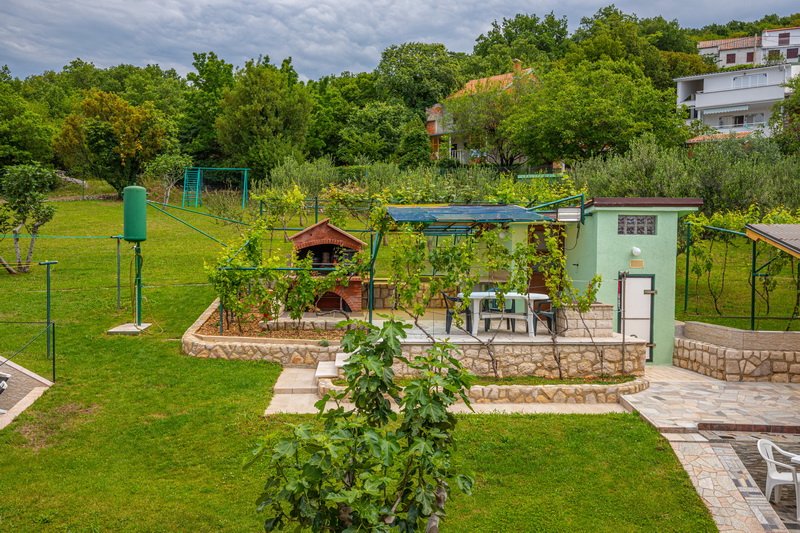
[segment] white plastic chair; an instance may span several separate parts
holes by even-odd
[[[773,489],[777,489],[775,501],[780,502],[782,485],[794,485],[795,489],[797,512],[797,519],[800,520],[800,476],[798,478],[797,467],[774,460],[773,450],[790,459],[799,456],[785,451],[772,442],[766,439],[761,439],[756,443],[760,454],[767,464],[767,478],[765,495],[769,501],[772,495]],[[780,467],[789,470],[788,472],[782,472],[777,469]]]

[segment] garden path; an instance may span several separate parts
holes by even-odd
[[[784,489],[784,504],[779,506],[770,505],[753,477],[760,479],[758,470],[763,462],[748,451],[766,431],[800,426],[800,384],[760,383],[735,383],[720,381],[678,367],[647,367],[646,376],[650,381],[650,387],[640,393],[621,397],[621,403],[630,411],[638,411],[641,417],[659,430],[669,442],[722,532],[798,531],[800,526],[792,517],[794,512],[791,489]],[[797,436],[778,433],[767,436],[773,440],[800,442]],[[730,441],[737,439],[739,443],[735,448]]]

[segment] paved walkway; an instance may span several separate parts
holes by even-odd
[[[638,411],[641,417],[663,432],[698,431],[698,424],[714,424],[706,429],[737,429],[741,431],[758,431],[768,429],[762,426],[800,426],[800,384],[726,382],[700,375],[690,371],[673,367],[647,367],[646,377],[650,380],[650,387],[638,394],[622,397],[621,402],[630,411]]]
[[[630,411],[636,411],[667,438],[699,494],[711,513],[720,531],[729,532],[798,531],[800,526],[791,516],[794,509],[785,505],[773,507],[762,494],[763,479],[756,483],[748,469],[763,463],[750,452],[742,455],[748,462],[747,466],[729,440],[735,440],[732,434],[725,435],[719,430],[738,431],[755,431],[786,430],[788,426],[800,427],[800,384],[756,383],[735,383],[725,382],[673,367],[648,367],[646,373],[651,385],[645,391],[621,398],[621,403]],[[743,437],[737,432],[741,441],[750,439],[749,448],[764,434],[750,434]],[[768,435],[774,440],[788,440],[797,437],[782,435]],[[787,489],[783,500],[794,497]]]

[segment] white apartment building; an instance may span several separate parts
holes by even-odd
[[[709,54],[716,57],[720,66],[742,66],[742,70],[731,70],[710,74],[677,78],[677,104],[687,106],[689,110],[689,121],[699,119],[719,133],[726,134],[734,133],[739,134],[761,130],[766,135],[770,135],[768,124],[774,103],[784,100],[790,90],[783,85],[794,77],[800,75],[800,64],[798,54],[800,47],[800,28],[765,30],[760,36],[702,42],[697,44],[701,55]]]
[[[784,58],[791,63],[796,63],[800,58],[800,27],[795,28],[791,28],[768,30],[763,31],[761,39],[762,45],[762,62],[769,60],[776,60],[780,58]]]
[[[761,35],[699,42],[697,46],[699,55],[713,57],[719,67],[734,67],[742,65],[754,65],[765,64],[769,61],[777,61],[784,59],[790,62],[797,62],[800,51],[800,27],[769,30],[764,30]]]
[[[677,78],[677,104],[689,107],[689,120],[699,119],[719,133],[736,133],[761,129],[769,136],[768,123],[774,103],[783,100],[790,90],[783,85],[789,80],[800,73],[800,64],[779,64],[751,69]]]

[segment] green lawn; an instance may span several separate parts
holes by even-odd
[[[0,529],[14,532],[177,531],[260,531],[263,519],[255,511],[264,465],[243,472],[240,464],[261,437],[274,439],[286,433],[284,423],[314,419],[306,416],[262,417],[280,368],[274,364],[195,359],[181,355],[178,339],[214,297],[203,272],[203,261],[211,261],[221,246],[159,213],[149,209],[148,239],[144,244],[145,319],[159,324],[140,337],[108,337],[104,330],[130,320],[130,310],[116,310],[116,249],[113,240],[40,240],[34,258],[60,261],[53,271],[53,315],[58,325],[58,384],[0,434],[0,469],[3,487],[0,503]],[[449,505],[444,532],[541,531],[715,531],[714,525],[666,442],[656,432],[633,415],[597,416],[479,416],[461,416],[456,438],[466,467],[475,472],[477,482],[474,496],[456,496]],[[45,227],[45,234],[107,236],[121,233],[121,204],[114,201],[59,202],[56,220]],[[44,271],[38,267],[33,274],[21,276],[0,275],[0,320],[41,320],[44,316]],[[0,354],[7,355],[23,345],[32,329],[18,325],[0,324]],[[15,360],[47,377],[50,366],[40,340]],[[230,240],[235,229],[190,215],[192,222],[222,240]],[[124,250],[123,303],[128,304],[129,249]],[[0,255],[9,253],[9,240],[0,242]]]
[[[732,238],[726,254],[723,243],[715,243],[712,249],[705,241],[694,243],[690,266],[688,307],[684,313],[685,281],[685,253],[677,257],[676,303],[676,318],[710,323],[744,329],[750,329],[751,288],[749,278],[752,265],[750,240],[744,237],[737,236]],[[798,261],[794,259],[773,275],[774,286],[769,293],[764,291],[762,277],[757,283],[756,306],[756,329],[783,331],[789,326],[789,330],[800,331],[800,316],[791,321],[784,318],[791,316],[797,296],[795,280],[798,275]],[[698,248],[710,250],[714,263],[709,275],[705,273],[699,277],[691,271],[691,267],[697,260],[694,250]],[[775,249],[764,243],[759,243],[757,247],[759,256],[756,262],[756,268],[762,268],[774,254]],[[717,294],[717,306],[714,305],[713,294]],[[783,258],[789,256],[782,253]],[[780,319],[770,317],[785,317]]]

